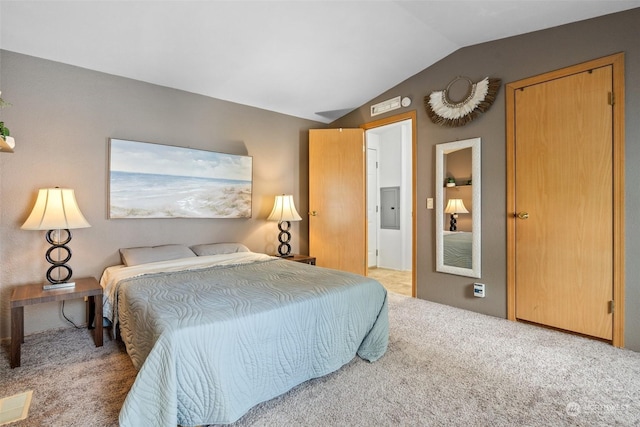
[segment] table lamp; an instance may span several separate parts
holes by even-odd
[[[56,187],[40,189],[34,206],[29,216],[21,228],[27,230],[47,230],[46,239],[51,246],[46,253],[45,258],[52,266],[48,269],[46,276],[48,283],[42,287],[46,290],[76,286],[74,282],[69,281],[72,275],[72,269],[66,264],[71,258],[72,254],[70,249],[67,245],[72,239],[71,229],[91,227],[81,212],[75,198],[74,190]],[[51,255],[55,253],[55,257]]]
[[[290,221],[299,221],[302,219],[296,210],[292,195],[286,195],[282,195],[276,196],[273,209],[267,220],[278,221],[278,227],[280,231],[278,239],[279,239],[280,244],[278,248],[278,252],[281,257],[285,257],[290,256],[291,249],[290,242],[291,235],[289,231],[291,225]]]
[[[447,205],[445,209],[445,213],[451,213],[450,222],[450,231],[457,231],[457,224],[456,226],[457,221],[458,213],[469,213],[463,203],[462,199],[449,199]]]

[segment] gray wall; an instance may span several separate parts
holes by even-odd
[[[299,211],[305,213],[308,206],[308,128],[325,128],[323,124],[49,61],[1,50],[2,98],[14,104],[0,113],[17,140],[14,154],[0,153],[0,338],[9,336],[9,297],[13,286],[42,282],[48,265],[43,257],[47,248],[43,232],[25,231],[19,228],[29,214],[39,188],[54,186],[74,188],[80,207],[92,228],[75,230],[70,246],[74,254],[70,262],[75,277],[90,275],[99,278],[105,266],[119,263],[118,248],[123,247],[172,243],[191,244],[224,241],[241,241],[254,251],[276,253],[278,229],[275,223],[266,221],[276,194],[292,193]],[[107,219],[108,137],[190,147],[253,157],[253,217],[249,219]],[[25,333],[69,325],[61,320],[57,302],[25,308]],[[292,243],[294,252],[308,253],[308,225],[304,214],[303,222],[293,223]],[[82,324],[84,317],[83,302],[77,301],[67,305],[66,311]]]
[[[417,225],[417,297],[506,318],[506,214],[505,103],[503,86],[493,107],[478,119],[463,127],[450,129],[438,126],[430,122],[423,107],[423,98],[434,90],[442,90],[455,76],[464,75],[476,81],[488,76],[499,78],[506,83],[620,52],[625,52],[626,96],[626,233],[626,303],[625,346],[640,352],[640,310],[637,303],[640,299],[640,228],[636,213],[640,210],[640,167],[640,130],[638,126],[640,102],[640,8],[616,14],[461,49],[391,89],[332,125],[338,127],[358,126],[372,120],[369,114],[370,105],[399,95],[412,97],[413,103],[409,109],[417,109],[417,147]],[[435,272],[434,210],[426,210],[426,198],[434,196],[434,146],[440,143],[474,137],[482,137],[482,281],[487,287],[487,298],[473,298],[471,290],[473,279]],[[389,116],[407,109],[400,109],[385,115]]]
[[[71,263],[76,276],[100,274],[104,266],[118,262],[117,249],[124,246],[233,240],[244,241],[252,250],[274,252],[278,238],[275,225],[264,221],[270,210],[275,193],[293,193],[300,213],[307,209],[307,129],[324,125],[257,109],[8,52],[0,50],[0,73],[4,98],[14,106],[1,112],[17,141],[16,153],[0,155],[0,338],[9,336],[9,297],[12,286],[41,281],[48,265],[42,257],[47,248],[43,233],[19,230],[33,203],[38,187],[67,186],[75,189],[79,204],[93,228],[77,230],[72,243],[74,255]],[[451,79],[461,74],[477,80],[486,76],[499,77],[505,83],[622,51],[626,52],[626,304],[625,345],[640,352],[640,312],[634,303],[640,300],[640,225],[634,215],[640,210],[640,169],[631,167],[640,163],[640,130],[637,126],[640,102],[640,9],[634,10],[462,49],[372,100],[371,104],[399,95],[410,96],[418,113],[417,257],[418,297],[501,317],[506,317],[505,117],[504,88],[490,111],[462,128],[450,129],[431,124],[422,106],[424,95],[444,88]],[[246,220],[106,220],[107,140],[111,136],[254,156],[254,218]],[[472,298],[470,286],[474,280],[435,272],[434,211],[425,209],[426,198],[434,196],[434,144],[482,136],[483,182],[483,252],[482,281],[487,284],[487,298]],[[26,332],[62,326],[56,303],[25,310]],[[332,125],[348,127],[372,121],[367,104]],[[293,250],[307,251],[307,220],[294,224]],[[80,302],[69,308],[78,320],[83,318]]]

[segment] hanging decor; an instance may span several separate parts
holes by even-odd
[[[450,82],[444,90],[440,91],[435,91],[424,98],[424,102],[427,114],[433,123],[444,126],[451,127],[458,127],[463,126],[476,118],[482,113],[488,111],[495,100],[499,89],[501,85],[501,80],[487,77],[477,83],[473,83],[468,77],[458,76]],[[454,83],[460,80],[466,80],[469,85],[466,97],[462,101],[458,102],[452,101],[449,97],[449,91]]]
[[[15,142],[14,138],[10,136],[10,130],[4,125],[4,121],[0,120],[0,152],[12,152],[15,147]],[[0,97],[0,109],[12,105],[5,101]]]

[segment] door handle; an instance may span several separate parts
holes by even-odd
[[[308,212],[308,215],[313,216],[317,216],[317,211],[313,210],[315,211],[312,211]]]
[[[516,214],[517,218],[522,219],[524,220],[529,218],[529,216],[528,212],[520,212]]]

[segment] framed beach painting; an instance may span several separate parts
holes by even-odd
[[[252,199],[252,157],[247,156],[227,154],[203,150],[110,138],[109,143],[109,218],[251,218]]]

